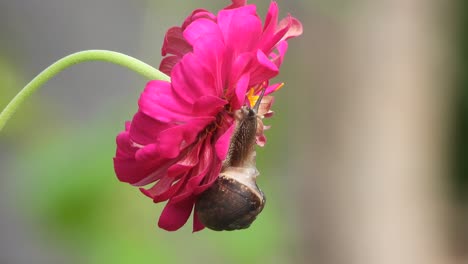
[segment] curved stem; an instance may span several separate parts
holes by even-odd
[[[69,55],[59,60],[44,70],[39,74],[24,87],[9,103],[0,114],[0,131],[1,131],[10,117],[14,114],[21,104],[24,101],[36,91],[40,87],[58,73],[71,66],[82,62],[91,61],[104,61],[123,66],[140,74],[149,79],[156,80],[163,80],[170,81],[169,77],[163,73],[149,65],[141,61],[127,55],[116,52],[104,50],[86,50]]]

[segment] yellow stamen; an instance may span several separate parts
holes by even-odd
[[[276,91],[280,90],[285,84],[286,83],[280,83],[279,86],[274,90]]]
[[[250,103],[250,106],[253,107],[256,103],[259,97],[259,96],[254,94],[255,91],[254,88],[251,88],[247,94],[247,97]]]
[[[260,96],[256,95],[255,94],[256,89],[254,88],[256,87],[252,88],[248,91],[247,96],[248,99],[251,107],[253,107],[256,103],[259,97]],[[284,85],[284,83],[280,83],[276,89],[274,90],[275,92],[281,89]],[[266,86],[266,83],[265,84]]]

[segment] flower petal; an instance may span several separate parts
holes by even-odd
[[[258,39],[262,32],[262,23],[256,13],[256,7],[253,5],[249,5],[238,8],[220,11],[218,15],[218,24],[224,37],[224,41],[234,59],[240,53],[255,50],[258,46]]]
[[[194,21],[184,30],[183,35],[187,42],[194,46],[197,40],[200,38],[208,36],[222,36],[222,34],[218,25],[215,21],[209,19],[201,18]]]
[[[197,210],[194,210],[193,217],[193,231],[191,232],[196,232],[200,231],[205,228],[205,227],[201,221],[199,220],[198,215],[196,211]]]
[[[249,87],[250,78],[249,74],[244,74],[238,81],[235,87],[235,95],[236,96],[231,99],[231,106],[233,110],[241,109],[242,104],[243,106],[246,98],[246,94]]]
[[[119,180],[125,182],[132,184],[136,184],[143,180],[151,175],[153,181],[158,179],[162,176],[159,173],[158,168],[165,168],[161,165],[168,161],[163,159],[147,160],[136,160],[134,156],[142,148],[134,146],[131,140],[128,132],[123,132],[118,135],[117,140],[117,148],[116,155],[113,160],[114,162],[114,169]]]
[[[198,195],[205,191],[210,187],[211,187],[218,177],[222,167],[222,163],[220,162],[214,162],[211,170],[208,175],[206,175],[201,184],[194,189],[193,192],[196,195]]]
[[[181,57],[173,55],[174,56],[168,56],[162,59],[161,64],[160,62],[159,70],[166,74],[170,76],[173,68],[181,59]]]
[[[160,133],[157,141],[160,154],[164,157],[169,158],[173,158],[177,157],[180,153],[182,148],[189,145],[193,143],[198,135],[198,133],[204,129],[207,125],[216,119],[213,117],[203,117],[201,118],[195,118],[191,120],[187,121],[187,123],[168,129]]]
[[[159,219],[158,225],[159,227],[168,231],[176,231],[186,223],[191,213],[194,203],[194,198],[190,199],[186,199],[176,203],[169,201],[163,210],[161,215]]]
[[[279,72],[279,68],[260,50],[258,50],[257,53],[257,64],[249,71],[251,71],[250,82],[252,84],[257,84],[263,82],[264,80],[268,80],[276,76]]]
[[[297,19],[289,15],[285,18],[281,20],[277,29],[277,32],[281,32],[285,29],[287,29],[283,36],[282,36],[281,40],[287,40],[294,37],[300,36],[303,32],[303,27],[300,21]]]
[[[225,9],[231,9],[241,7],[246,5],[247,1],[248,0],[232,0],[232,4],[224,8]]]
[[[183,29],[180,27],[172,27],[167,31],[162,48],[162,55],[165,56],[169,53],[170,54],[176,55],[181,57],[185,54],[192,51],[192,47],[191,46],[186,40],[183,36]]]
[[[232,124],[225,132],[216,142],[215,147],[217,156],[219,160],[225,160],[228,152],[231,138],[234,131],[235,125],[236,124]]]
[[[288,47],[288,43],[285,41],[281,41],[277,46],[278,54],[271,53],[270,56],[272,57],[271,59],[274,64],[279,68],[281,65],[283,61],[283,59],[287,51]],[[274,56],[271,55],[274,54]]]
[[[139,102],[140,111],[153,118],[165,122],[178,122],[192,118],[191,111],[192,106],[185,101],[179,96],[177,95],[171,87],[171,83],[163,81],[150,81],[141,95],[138,104]]]
[[[138,112],[134,115],[130,129],[130,137],[132,141],[139,145],[145,145],[150,144],[155,142],[158,135],[161,132],[176,125],[172,123],[165,123],[150,117],[142,112]]]
[[[192,112],[194,116],[214,116],[223,109],[226,104],[229,102],[225,100],[215,96],[207,95],[208,96],[203,96],[198,99],[193,106]]]

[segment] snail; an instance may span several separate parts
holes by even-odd
[[[245,106],[234,112],[236,126],[230,141],[228,153],[219,176],[212,186],[200,195],[195,205],[195,210],[200,221],[207,227],[215,231],[244,229],[249,227],[263,209],[266,201],[264,194],[258,187],[256,183],[256,178],[259,174],[256,167],[255,156],[256,134],[258,119],[258,110],[265,91],[263,89],[253,108]]]

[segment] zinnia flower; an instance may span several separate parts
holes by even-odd
[[[176,230],[183,226],[189,218],[198,196],[213,184],[220,172],[228,151],[229,144],[235,125],[233,112],[243,106],[253,106],[262,90],[268,95],[280,88],[281,84],[269,84],[269,80],[277,75],[288,46],[287,39],[300,35],[303,31],[299,21],[289,15],[278,23],[278,8],[276,3],[272,1],[263,26],[254,5],[246,5],[246,1],[232,0],[232,4],[215,15],[203,9],[194,10],[180,27],[174,27],[168,30],[162,49],[162,55],[166,57],[161,61],[160,70],[171,76],[171,82],[155,80],[148,83],[140,97],[138,111],[130,122],[126,123],[125,130],[117,136],[117,148],[114,160],[114,168],[119,180],[137,186],[153,185],[148,188],[139,189],[155,202],[168,201],[159,219],[159,227],[171,231]],[[258,115],[266,117],[271,115],[270,109],[273,99],[272,95],[263,97]],[[257,131],[257,145],[265,145],[264,126],[260,121]],[[193,231],[198,231],[204,228],[194,212],[193,223]]]

